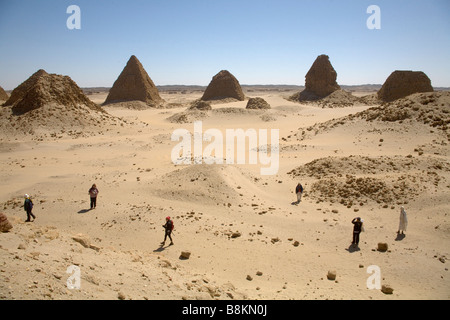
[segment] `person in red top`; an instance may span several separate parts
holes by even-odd
[[[301,201],[301,199],[303,191],[303,187],[301,183],[298,183],[298,184],[295,189],[295,192],[297,196],[297,203],[298,205]]]
[[[166,222],[163,226],[164,229],[165,227],[165,234],[164,241],[160,243],[162,244],[160,245],[164,245],[167,238],[168,236],[170,239],[170,245],[172,245],[174,244],[172,239],[171,234],[173,230],[174,226],[173,221],[169,218],[171,217],[166,217]]]

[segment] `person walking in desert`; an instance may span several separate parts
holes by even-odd
[[[170,217],[166,217],[166,222],[163,226],[164,230],[165,228],[165,233],[164,240],[165,241],[161,242],[162,247],[164,245],[167,238],[168,236],[170,240],[170,245],[174,245],[171,235],[174,228],[174,224]]]
[[[408,222],[407,217],[406,211],[405,210],[403,206],[402,206],[400,211],[399,226],[397,233],[400,234],[404,234],[405,230],[406,232]]]
[[[300,183],[298,183],[295,189],[295,192],[297,196],[297,203],[298,205],[301,201],[302,194],[304,189],[303,188],[302,184]]]
[[[99,191],[96,186],[96,184],[93,184],[91,188],[90,188],[88,192],[90,196],[90,209],[94,209],[96,208],[97,198]]]
[[[33,207],[33,203],[30,196],[27,194],[25,194],[24,199],[25,197],[24,206],[24,210],[25,210],[27,214],[27,218],[26,222],[30,222],[31,221],[31,217],[33,217],[33,222],[36,218],[36,217],[32,212]]]

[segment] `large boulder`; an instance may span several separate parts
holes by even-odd
[[[130,58],[126,65],[111,89],[105,101],[105,104],[130,101],[141,101],[150,106],[156,106],[165,101],[160,96],[157,88],[138,59],[133,54]]]
[[[219,100],[229,98],[233,98],[241,101],[245,101],[245,96],[243,92],[239,82],[228,70],[223,70],[215,75],[206,89],[201,99],[201,100],[205,101],[212,100]]]
[[[8,220],[5,214],[1,213],[0,214],[0,232],[9,232],[10,228],[11,230],[13,226],[11,224]]]
[[[431,84],[431,81],[426,74],[420,71],[402,71],[396,70],[389,76],[377,94],[379,99],[385,102],[390,102],[407,96],[415,93],[426,92],[434,92],[433,88]]]

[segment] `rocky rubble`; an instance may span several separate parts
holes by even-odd
[[[270,109],[271,107],[263,98],[257,97],[255,98],[250,98],[247,104],[246,109]]]
[[[348,207],[365,205],[369,202],[374,202],[385,207],[389,207],[395,204],[401,204],[415,198],[425,188],[432,188],[444,182],[444,173],[448,173],[450,166],[444,160],[432,159],[415,159],[411,157],[389,157],[385,156],[379,157],[349,156],[351,157],[330,157],[317,159],[287,173],[295,177],[312,177],[311,186],[308,190],[308,195],[318,202],[337,202]],[[384,174],[385,178],[380,178],[380,174]]]

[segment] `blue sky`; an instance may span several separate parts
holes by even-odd
[[[130,0],[126,1],[108,0],[0,0],[0,86],[7,90],[12,90],[39,69],[70,76],[81,87],[112,86],[131,55],[136,55],[156,85],[180,84],[191,85],[207,85],[217,72],[225,68],[235,75],[241,84],[289,84],[304,85],[304,77],[318,55],[327,54],[338,74],[338,83],[342,85],[365,84],[382,84],[393,70],[410,70],[423,71],[430,77],[433,86],[450,86],[450,1],[446,0],[369,0]],[[78,5],[81,10],[81,30],[69,30],[65,24],[69,16],[66,12],[68,5]],[[381,13],[381,30],[369,30],[365,23],[370,16],[366,11],[370,5],[378,5]]]

